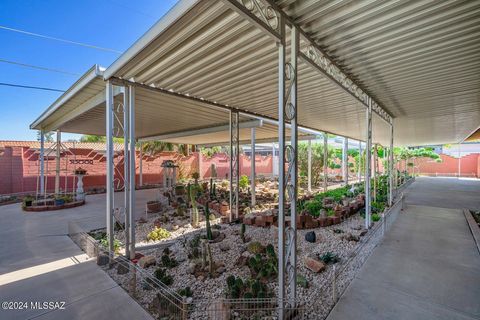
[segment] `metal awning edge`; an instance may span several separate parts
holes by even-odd
[[[41,123],[57,110],[65,103],[92,81],[97,77],[102,77],[105,69],[97,64],[95,64],[86,72],[72,85],[53,103],[35,120],[30,124],[30,129],[42,130]]]

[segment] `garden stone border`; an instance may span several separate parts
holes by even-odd
[[[35,212],[52,211],[56,210],[67,209],[76,207],[81,206],[85,204],[85,200],[80,200],[82,201],[76,201],[68,203],[66,203],[62,205],[58,205],[38,206],[34,206],[22,207],[23,210],[27,212]]]

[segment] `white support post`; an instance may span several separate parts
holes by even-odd
[[[139,154],[139,186],[142,187],[143,185],[143,142],[140,142],[140,144],[139,149],[140,147]]]
[[[60,194],[60,166],[61,146],[61,132],[57,129],[56,136],[56,154],[55,161],[56,159],[55,179],[55,193],[56,195]]]
[[[343,140],[342,157],[342,177],[344,181],[345,185],[348,185],[348,138],[345,137]]]
[[[458,144],[458,178],[462,177],[461,176],[461,157],[462,159],[461,150],[461,144]]]
[[[388,165],[389,185],[389,206],[391,207],[393,204],[393,198],[394,180],[393,171],[394,165],[393,167],[394,157],[394,130],[393,123],[392,123],[390,128],[391,130],[390,135],[391,135],[390,139],[389,158]]]
[[[230,180],[230,221],[233,221],[233,215],[234,213],[237,220],[239,213],[239,113],[234,111],[230,111],[230,174],[229,178]]]
[[[136,238],[135,229],[136,224],[135,221],[135,197],[136,167],[135,163],[136,157],[136,152],[135,143],[136,139],[135,132],[135,86],[128,86],[129,96],[129,101],[128,105],[129,109],[129,173],[129,221],[130,228],[129,232],[130,242],[130,259],[134,259],[136,254],[135,249]]]
[[[371,180],[371,158],[372,136],[372,102],[370,98],[368,100],[368,107],[366,113],[366,121],[367,133],[366,131],[367,138],[365,151],[366,155],[365,172],[365,226],[367,229],[370,228],[371,210],[371,192],[370,187],[371,183],[370,178]]]
[[[361,182],[362,180],[362,156],[363,158],[362,151],[362,143],[359,139],[359,159],[357,171],[358,177],[358,182]]]
[[[255,128],[251,128],[251,205],[253,208],[256,204],[256,188],[255,184],[256,174],[256,167],[255,169],[256,163],[255,159],[256,151],[255,144],[257,143],[255,142],[256,136],[256,130]]]
[[[45,135],[43,130],[41,131],[40,132],[40,195],[43,196],[45,195],[45,172],[44,155],[45,149],[44,145]]]
[[[286,267],[288,283],[288,303],[290,308],[296,308],[296,302],[297,254],[297,202],[298,188],[297,184],[298,176],[298,131],[297,112],[298,108],[297,97],[297,59],[299,48],[299,31],[295,26],[291,26],[291,44],[290,63],[291,67],[290,82],[290,101],[285,108],[286,119],[290,121],[290,126],[291,138],[290,151],[286,153],[286,158],[288,166],[286,190],[290,204],[290,226],[286,231],[286,253],[287,263]]]
[[[377,144],[374,144],[373,159],[373,200],[375,203],[377,200],[377,161],[378,163],[377,156]]]
[[[110,252],[110,257],[113,258],[114,246],[114,225],[113,221],[114,199],[114,166],[113,133],[114,111],[113,90],[113,86],[111,82],[107,80],[106,87],[106,158],[106,164],[107,168],[106,177],[106,223],[108,244],[108,248]]]
[[[324,156],[323,169],[324,177],[323,182],[324,192],[327,192],[328,190],[328,137],[327,133],[325,133],[323,134],[324,144]]]
[[[280,15],[280,32],[282,37],[280,42],[277,44],[278,48],[278,132],[279,147],[278,176],[279,196],[278,201],[279,205],[278,224],[278,292],[277,296],[278,300],[278,309],[279,319],[284,319],[285,285],[285,201],[285,194],[284,190],[285,184],[285,167],[284,163],[285,155],[285,126],[284,115],[285,93],[285,23],[284,18]]]
[[[308,190],[308,192],[312,192],[312,148],[311,141],[309,138],[308,143],[308,148],[307,159],[308,165],[307,172]]]
[[[129,163],[129,102],[129,91],[127,85],[124,88],[123,115],[124,149],[124,197],[125,219],[125,256],[130,259],[130,210],[129,201],[130,193],[129,172],[130,168]]]

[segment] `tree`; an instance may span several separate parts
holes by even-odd
[[[93,135],[82,135],[81,139],[80,137],[80,142],[89,143],[106,143],[106,138],[105,136]],[[113,141],[116,143],[123,143],[125,139],[117,137],[113,137]]]
[[[81,139],[80,137],[80,142],[91,142],[89,143],[101,142],[105,143],[106,142],[106,138],[105,136],[91,135],[82,135]]]
[[[324,156],[324,151],[323,144],[317,143],[311,143],[312,151],[312,184],[317,185],[321,182],[322,174],[323,176]],[[307,176],[308,170],[308,143],[304,142],[299,142],[298,147],[298,168],[300,176]],[[335,158],[335,153],[333,148],[328,148],[328,152],[327,163],[330,166]]]
[[[175,151],[184,156],[188,156],[191,146],[192,145],[184,144],[175,144],[167,142],[159,141],[149,141],[143,143],[143,148],[142,146],[143,152],[144,152],[150,155],[154,155],[161,152],[168,151]]]
[[[54,142],[53,135],[55,133],[51,132],[45,132],[44,135],[44,141],[47,142]],[[41,130],[37,131],[37,141],[41,141]]]

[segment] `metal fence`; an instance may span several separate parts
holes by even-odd
[[[97,257],[97,263],[143,307],[157,318],[166,319],[204,319],[221,320],[244,319],[278,319],[279,300],[275,298],[259,299],[188,299],[180,295],[164,284],[151,274],[122,256],[116,255],[110,252],[97,241],[90,236],[77,222],[69,222],[68,229],[69,235],[76,244],[91,257]],[[288,303],[283,303],[284,313],[287,319],[325,319],[343,293],[354,278],[356,273],[366,261],[375,248],[381,241],[385,232],[389,230],[403,207],[404,197],[402,192],[413,180],[409,180],[398,190],[400,196],[396,197],[396,202],[368,232],[361,240],[358,246],[350,253],[349,258],[336,264],[324,271],[328,279],[321,288],[317,288],[306,297],[300,297],[294,307],[288,307]],[[115,258],[109,260],[110,255]]]

